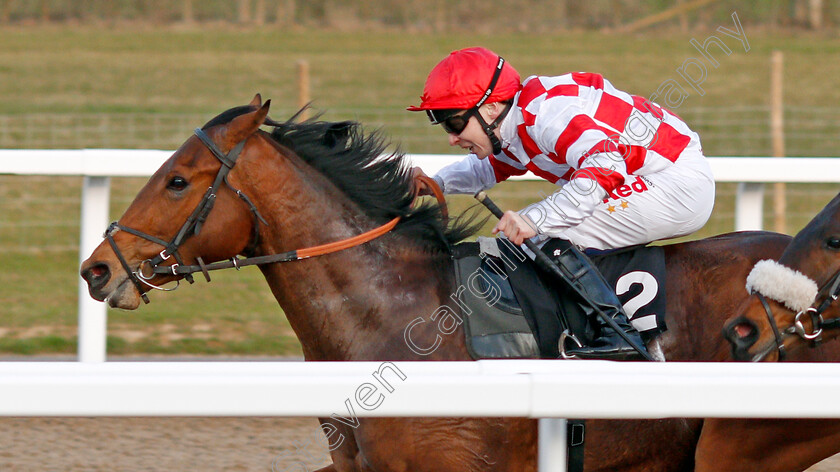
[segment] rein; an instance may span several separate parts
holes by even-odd
[[[821,316],[825,310],[840,298],[840,270],[838,270],[830,280],[824,286],[819,293],[823,293],[824,288],[826,294],[825,298],[818,307],[814,307],[816,314]],[[840,318],[834,318],[822,323],[822,327],[825,329],[840,329]]]
[[[430,188],[440,207],[444,222],[448,221],[448,209],[443,191],[434,179],[426,176],[419,175],[414,179],[425,184]]]
[[[194,133],[222,164],[213,184],[205,193],[202,199],[170,242],[114,222],[110,224],[104,235],[130,279],[137,289],[145,303],[149,304],[149,299],[143,289],[147,287],[164,291],[172,291],[178,288],[180,282],[176,280],[176,287],[166,288],[152,284],[150,280],[159,275],[181,275],[191,283],[195,282],[191,274],[201,272],[204,276],[207,282],[211,281],[209,271],[231,268],[241,269],[246,266],[295,261],[333,253],[364,244],[389,232],[399,223],[400,217],[395,218],[385,224],[359,235],[343,240],[307,248],[269,255],[240,258],[235,256],[228,260],[205,264],[201,257],[196,257],[197,265],[185,265],[177,250],[189,236],[198,235],[215,202],[217,193],[223,182],[236,192],[237,196],[249,206],[255,221],[254,228],[255,240],[259,232],[259,223],[268,224],[249,198],[228,183],[227,177],[244,147],[248,138],[243,139],[227,154],[223,153],[203,130],[196,128]],[[131,269],[118,247],[112,235],[119,231],[124,231],[164,247],[160,253],[153,258],[142,261],[135,271]],[[448,212],[443,192],[432,178],[417,177],[431,188],[440,206],[444,221],[448,220]],[[168,265],[160,265],[169,259],[174,256],[175,263]]]
[[[283,262],[290,262],[333,253],[360,245],[382,236],[393,229],[401,218],[397,217],[387,223],[372,230],[347,239],[312,247],[276,254],[243,258],[234,257],[228,260],[205,264],[199,256],[197,259],[198,265],[189,265],[175,264],[167,266],[154,266],[154,274],[179,275],[187,275],[201,271],[209,283],[210,279],[208,271],[232,268],[240,269],[246,266]]]

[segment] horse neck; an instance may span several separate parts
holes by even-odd
[[[445,257],[431,255],[416,244],[394,233],[389,233],[371,242],[330,254],[292,262],[260,266],[264,276],[302,345],[305,357],[312,360],[417,359],[404,340],[403,332],[413,319],[427,316],[440,307],[454,282]],[[376,227],[353,203],[322,176],[303,164],[289,168],[279,177],[264,178],[269,173],[259,172],[247,179],[260,186],[251,190],[255,204],[269,224],[261,225],[260,240],[257,251],[261,255],[306,248],[349,238]],[[464,357],[463,335],[435,354]],[[436,333],[430,327],[425,332],[418,330],[417,336],[435,338]]]

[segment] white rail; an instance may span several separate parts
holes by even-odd
[[[666,418],[670,417],[773,418],[840,418],[840,402],[789,401],[807,392],[813,398],[837,398],[840,393],[840,364],[638,363],[619,363],[603,361],[506,360],[467,362],[434,362],[268,363],[258,362],[116,363],[0,363],[0,416],[302,416],[331,417],[355,428],[359,417],[516,417],[539,418],[538,472],[567,472],[566,418]],[[616,392],[633,392],[620,402],[615,401]]]
[[[314,416],[403,417],[440,416],[449,417],[624,418],[711,417],[732,418],[840,418],[840,402],[791,401],[806,392],[813,398],[840,398],[840,364],[758,363],[620,363],[604,361],[491,360],[472,362],[142,362],[77,363],[73,362],[0,362],[0,416],[260,416]],[[615,401],[615,392],[629,392],[624,401]]]
[[[84,149],[80,150],[0,150],[0,174],[37,175],[84,175],[81,212],[80,261],[85,259],[101,241],[101,236],[108,223],[110,177],[143,177],[152,175],[173,151],[149,150]],[[840,182],[840,158],[711,157],[710,161],[717,182],[739,182],[736,200],[735,230],[762,229],[763,186],[765,182]],[[89,298],[84,281],[79,280],[79,335],[78,360],[85,362],[101,362],[106,360],[106,306]],[[413,154],[408,157],[430,175],[443,166],[463,157],[456,155]],[[519,180],[537,180],[535,176],[528,174],[513,178]]]

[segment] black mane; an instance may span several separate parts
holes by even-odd
[[[433,249],[446,251],[452,245],[477,232],[485,221],[475,222],[475,215],[455,218],[449,225],[444,219],[439,206],[432,202],[426,202],[412,209],[413,185],[409,163],[402,152],[396,151],[384,158],[388,143],[382,132],[378,130],[365,134],[361,124],[353,121],[333,122],[320,121],[316,118],[301,122],[295,121],[296,116],[283,123],[267,120],[266,124],[275,127],[270,136],[280,144],[292,150],[303,160],[321,173],[331,181],[363,210],[368,217],[381,224],[398,216],[402,218],[394,231],[413,238]],[[254,107],[246,106],[230,109],[211,120],[205,127],[225,123],[246,112],[253,111]]]

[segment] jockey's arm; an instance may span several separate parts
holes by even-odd
[[[475,154],[470,154],[465,158],[457,162],[448,165],[439,170],[433,178],[435,179],[445,194],[473,194],[481,190],[485,190],[492,187],[497,183],[496,174],[489,159],[478,159]]]

